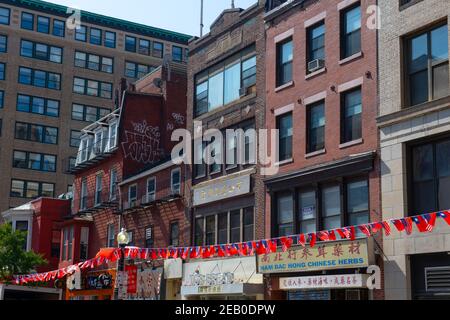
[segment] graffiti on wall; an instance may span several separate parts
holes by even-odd
[[[160,147],[160,142],[161,134],[158,127],[148,125],[145,120],[141,122],[132,122],[133,130],[125,130],[125,140],[122,144],[125,159],[131,159],[140,163],[147,164],[161,160],[164,152]]]

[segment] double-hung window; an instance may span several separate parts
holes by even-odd
[[[115,228],[114,224],[109,224],[107,227],[107,247],[111,248],[115,247]]]
[[[450,95],[449,82],[448,36],[448,25],[446,24],[406,39],[406,62],[407,60],[405,79],[406,77],[406,92],[405,97],[411,107],[412,106],[444,97]]]
[[[24,12],[22,12],[21,17],[21,28],[23,29],[30,30],[34,30],[34,15],[30,13]]]
[[[173,194],[180,194],[181,190],[181,172],[180,168],[177,168],[171,171],[171,190]]]
[[[50,20],[48,17],[38,16],[37,21],[37,32],[49,34],[50,32]]]
[[[65,36],[65,22],[60,20],[54,19],[53,22],[53,28],[52,33],[54,36],[63,37]]]
[[[307,153],[319,151],[325,149],[325,102],[323,101],[307,106]]]
[[[117,145],[117,121],[114,121],[109,124],[108,138],[109,142],[109,149],[115,148]]]
[[[88,193],[87,186],[87,179],[85,178],[83,178],[81,184],[80,202],[80,210],[84,210],[87,209],[87,191]]]
[[[87,27],[82,25],[80,25],[75,28],[75,39],[78,41],[86,42],[87,40]]]
[[[96,206],[101,204],[102,202],[102,192],[103,176],[100,174],[96,176],[95,192],[95,204]]]
[[[177,62],[182,62],[183,60],[183,49],[180,47],[176,46],[172,46],[172,59]]]
[[[155,41],[153,41],[152,52],[153,57],[162,58],[164,53],[164,47],[163,43]]]
[[[125,50],[131,52],[136,52],[136,41],[137,41],[135,37],[127,36],[125,36]]]
[[[292,143],[293,133],[292,112],[291,112],[278,116],[276,120],[277,124],[277,128],[279,131],[279,136],[278,145],[279,150],[278,155],[278,161],[284,161],[292,158]]]
[[[154,201],[156,198],[156,178],[154,177],[147,179],[147,197],[146,201],[149,203]]]
[[[307,55],[308,73],[313,72],[320,69],[324,67],[325,57],[325,24],[326,23],[322,22],[317,25],[310,27],[307,31]],[[309,64],[314,61],[318,63]]]
[[[293,51],[293,42],[292,37],[286,40],[277,44],[276,79],[276,86],[278,87],[288,83],[292,81]]]
[[[91,44],[100,45],[102,44],[102,30],[100,29],[94,28],[90,28],[90,42]]]
[[[0,24],[7,25],[11,24],[10,23],[10,9],[4,7],[0,7]]]
[[[130,186],[129,185],[128,192],[128,203],[130,208],[135,206],[136,205],[137,197],[137,184],[135,184]]]
[[[347,92],[344,92],[341,96],[341,143],[344,143],[357,140],[362,137],[362,120],[361,116],[362,112],[362,106],[361,87]]]
[[[115,48],[116,46],[116,34],[115,32],[105,31],[104,34],[104,43],[105,47],[111,48]]]
[[[359,4],[356,5],[343,10],[341,13],[341,60],[349,57],[360,52],[361,50],[361,8]]]
[[[116,200],[117,198],[117,187],[118,181],[117,170],[113,169],[110,174],[110,200]]]
[[[148,40],[143,39],[139,39],[139,46],[138,53],[145,55],[150,55],[151,48],[150,45],[150,41]]]
[[[5,80],[5,76],[6,72],[5,71],[6,67],[4,63],[0,63],[0,80]]]
[[[7,52],[7,48],[8,38],[6,35],[0,35],[0,53],[5,53]]]

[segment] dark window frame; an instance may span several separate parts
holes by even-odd
[[[41,143],[43,144],[58,145],[59,135],[59,128],[55,127],[38,124],[16,121],[15,123],[14,138],[18,140],[29,141]],[[34,126],[42,128],[42,136],[40,139],[40,141],[36,141],[31,139],[32,132],[31,128]],[[47,128],[52,129],[56,129],[56,134],[55,143],[50,142],[46,142],[46,130]],[[25,139],[17,137],[17,126],[18,124],[27,126],[26,134],[27,136]]]
[[[54,90],[60,91],[61,89],[61,74],[38,69],[35,69],[22,66],[19,66],[19,70],[18,83],[25,85],[28,85],[40,88],[44,88]],[[21,71],[22,69],[31,70],[31,81],[30,83],[20,82],[20,77]],[[36,72],[41,72],[45,73],[45,86],[43,87],[35,85],[35,76]],[[59,76],[59,82],[58,88],[55,88],[49,87],[50,79],[49,75],[55,75]]]
[[[319,151],[324,150],[326,146],[326,101],[324,100],[320,100],[322,101],[318,101],[306,106],[306,127],[305,125],[306,131],[306,152],[307,154]],[[324,125],[316,128],[312,128],[311,123],[311,117],[312,109],[315,108],[320,107],[318,106],[322,106],[323,110],[323,117],[325,118],[325,122]],[[311,130],[313,129],[318,130],[316,129],[321,128],[323,131],[323,147],[321,148],[317,146],[314,149],[311,140]]]
[[[21,29],[34,31],[35,19],[35,15],[31,13],[23,11],[21,13],[21,26],[20,24]],[[24,20],[24,16],[28,16],[28,18],[31,17],[31,27],[28,27],[30,21],[28,20]],[[26,24],[24,23],[25,21],[26,23]]]
[[[341,60],[348,58],[362,51],[362,29],[363,23],[362,25],[363,13],[362,7],[360,1],[359,1],[347,7],[346,7],[339,12],[340,16],[340,56]],[[346,31],[347,22],[345,18],[347,13],[359,7],[360,9],[360,13],[361,25],[359,29],[354,31],[348,35]],[[360,44],[359,51],[352,53],[347,52],[347,47],[348,39],[350,35],[359,31]]]
[[[51,23],[49,22],[51,21],[50,17],[42,16],[38,15],[36,21],[36,31],[40,33],[49,34],[50,34]],[[43,19],[47,22],[45,23],[46,27],[46,31],[40,31],[40,26],[42,27],[41,23],[40,25],[40,20],[42,20]]]
[[[0,23],[2,25],[10,25],[11,21],[11,10],[9,8],[0,6],[0,10],[4,10],[7,11],[8,15],[7,14],[7,22],[5,23],[1,22],[2,19],[0,19]],[[0,15],[0,18],[2,18],[6,17],[5,15]]]
[[[14,149],[12,154],[13,160],[12,158],[13,168],[29,170],[44,172],[48,172],[53,173],[57,171],[57,162],[58,160],[57,155],[52,154],[48,154],[36,152],[32,152],[23,150],[20,150]],[[40,160],[40,167],[39,169],[35,169],[29,166],[30,162],[30,154],[33,154],[40,155],[41,159]],[[15,165],[16,160],[15,155],[16,152],[20,152],[25,153],[25,161],[26,167],[20,166]],[[54,157],[54,165],[53,170],[45,170],[45,156]]]
[[[52,26],[52,35],[55,36],[63,38],[65,37],[65,31],[66,25],[64,21],[57,19],[53,19]],[[60,31],[60,33],[56,32],[56,30],[62,30],[62,34]],[[55,27],[59,24],[62,25],[62,29],[61,26]]]
[[[51,99],[35,96],[33,96],[19,93],[17,94],[16,107],[16,111],[21,112],[37,114],[52,117],[58,118],[60,114],[60,112],[61,104],[59,100]],[[42,113],[37,112],[33,112],[33,100],[35,99],[43,99],[44,101],[44,112]],[[28,110],[29,111],[19,110],[19,96],[21,96],[25,97],[29,99]],[[49,101],[56,102],[58,103],[58,109],[57,115],[53,115],[50,113],[48,113],[48,105]]]
[[[7,53],[8,51],[8,36],[4,34],[0,34],[0,39],[4,39],[4,50],[0,50],[0,53]]]
[[[341,135],[340,140],[341,144],[359,140],[362,139],[362,133],[363,129],[362,125],[363,117],[363,103],[362,86],[357,86],[359,87],[352,88],[346,91],[340,93],[341,113]],[[360,92],[361,104],[361,112],[357,116],[359,116],[359,136],[350,140],[346,139],[347,135],[348,135],[346,123],[346,114],[345,116],[346,110],[346,97],[350,94],[357,92],[358,91]],[[352,118],[356,116],[354,115],[353,114]]]
[[[293,80],[293,73],[294,51],[294,46],[293,37],[289,37],[284,39],[276,44],[276,87],[279,87],[285,85]],[[292,59],[288,61],[283,62],[282,59],[283,47],[289,43],[291,43],[292,47]],[[285,68],[289,67],[290,65],[291,70],[290,75],[290,79],[285,79],[284,74]]]
[[[10,191],[10,197],[14,198],[31,199],[36,199],[40,197],[42,197],[42,193],[43,185],[45,184],[54,186],[53,187],[53,196],[54,198],[55,190],[55,183],[52,183],[39,181],[25,180],[11,178]],[[17,181],[25,183],[24,184],[23,189],[22,189],[24,196],[14,196],[12,193],[12,187],[13,181]],[[38,184],[38,195],[35,197],[28,197],[26,196],[28,189],[28,185],[29,183],[33,183]]]

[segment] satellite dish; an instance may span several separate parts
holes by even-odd
[[[67,288],[72,291],[73,290],[80,290],[81,288],[81,271],[78,269],[76,272],[71,275],[67,277],[66,284]]]

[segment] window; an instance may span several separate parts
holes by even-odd
[[[347,206],[349,225],[359,225],[369,223],[369,201],[368,196],[369,192],[368,187],[368,180],[361,180],[359,181],[349,182],[347,185]],[[362,235],[359,229],[358,234]]]
[[[154,57],[161,58],[163,57],[164,50],[164,46],[163,43],[162,43],[155,41],[154,40],[153,45],[152,54]]]
[[[341,198],[340,186],[338,185],[336,186],[332,186],[324,188],[322,192],[322,205],[323,209],[321,226],[322,226],[324,230],[329,230],[341,227],[341,205],[340,196]]]
[[[108,73],[113,73],[113,58],[110,58],[96,55],[78,51],[76,51],[75,54],[75,63],[74,61],[75,66],[92,70],[105,72]]]
[[[109,224],[107,227],[107,247],[111,248],[115,247],[115,229],[114,224]]]
[[[150,227],[146,228],[145,231],[145,247],[148,248],[152,248],[154,245],[153,228],[151,225]]]
[[[52,33],[54,36],[63,37],[65,36],[65,22],[60,20],[54,19],[53,22],[53,28]]]
[[[73,92],[76,93],[85,95],[101,97],[107,99],[112,99],[112,84],[110,83],[96,81],[82,78],[74,77]]]
[[[307,153],[323,150],[325,147],[325,106],[323,101],[312,105],[307,106]]]
[[[59,115],[60,102],[56,100],[52,100],[38,97],[27,96],[29,95],[18,94],[17,103],[16,107],[17,111],[24,112],[33,113],[55,117],[58,117]]]
[[[293,198],[291,192],[281,194],[277,197],[278,223],[278,232],[279,236],[292,235],[294,232],[294,225],[293,202]]]
[[[233,243],[240,242],[241,236],[241,214],[240,210],[234,210],[230,212],[230,242]]]
[[[341,14],[341,59],[344,59],[353,55],[361,51],[361,8],[359,4],[356,7],[354,6],[342,11]]]
[[[7,51],[7,43],[8,37],[4,35],[0,35],[0,53],[6,53]]]
[[[68,260],[72,260],[73,254],[73,245],[74,227],[72,226],[70,227],[69,228],[68,239],[67,252],[67,256]]]
[[[117,194],[118,188],[117,190],[118,181],[117,170],[111,170],[110,183],[110,200],[116,200],[117,198]]]
[[[316,231],[316,194],[315,190],[304,190],[298,193],[298,203],[299,207],[298,220],[299,224],[298,229],[302,233],[311,233]]]
[[[16,122],[15,131],[15,139],[25,140],[43,143],[50,144],[57,144],[58,138],[58,128],[51,127],[40,125],[32,124],[28,123]]]
[[[125,36],[125,50],[131,52],[136,52],[136,38],[134,37],[129,36]]]
[[[206,238],[205,245],[214,245],[216,242],[216,217],[217,216],[214,215],[206,217],[206,231],[205,236]]]
[[[29,225],[28,221],[24,220],[26,221],[15,221],[15,231],[20,231],[26,233],[26,239],[23,245],[23,250],[26,251],[27,251],[28,243],[28,227],[29,229],[28,223]]]
[[[254,240],[254,208],[252,207],[248,207],[250,208],[245,208],[243,211],[243,239],[241,239],[245,242],[249,241]]]
[[[362,115],[361,87],[357,89],[343,93],[341,99],[342,106],[341,115],[342,119],[341,124],[341,143],[344,143],[360,139],[362,136],[361,113]]]
[[[435,28],[419,35],[406,39],[406,57],[407,55],[406,78],[407,84],[406,97],[410,105],[412,106],[444,97],[448,96],[450,92],[449,85],[448,41],[448,25],[447,24]]]
[[[204,218],[202,217],[195,219],[195,226],[194,241],[194,245],[197,246],[202,246],[204,243]]]
[[[95,193],[95,205],[98,205],[102,203],[102,186],[103,178],[101,174],[100,174],[96,176]]]
[[[170,224],[170,240],[169,245],[171,246],[178,247],[179,245],[179,224],[178,222],[174,222]]]
[[[172,193],[176,194],[180,194],[181,190],[181,170],[178,168],[171,171],[171,189]]]
[[[129,246],[134,246],[134,242],[133,231],[127,231],[129,239],[128,247]]]
[[[450,139],[446,138],[447,139],[439,140],[420,145],[412,146],[410,151],[412,156],[411,173],[409,174],[411,199],[412,210],[410,210],[413,215],[422,212],[433,212],[450,208],[450,203],[447,190],[450,185]]]
[[[4,91],[2,90],[0,90],[0,108],[1,110],[4,106]]]
[[[44,33],[48,34],[50,31],[50,19],[47,17],[38,16],[37,21],[37,32]]]
[[[56,90],[60,90],[61,84],[61,76],[60,74],[37,70],[23,67],[19,67],[19,83],[39,87],[52,89]]]
[[[72,107],[72,119],[81,121],[94,122],[105,116],[110,113],[110,109],[89,106],[78,104],[73,104]]]
[[[254,47],[250,47],[224,61],[196,75],[195,100],[195,117],[237,100],[242,96],[247,95],[256,82],[256,58],[254,55]]]
[[[0,24],[7,25],[11,24],[10,23],[10,9],[4,7],[0,7]]]
[[[5,70],[6,68],[4,63],[0,63],[0,80],[5,80]]]
[[[84,261],[88,259],[88,253],[89,233],[89,227],[81,227],[80,236],[80,254],[79,259],[82,261]]]
[[[292,139],[293,133],[292,116],[292,112],[286,114],[278,116],[276,120],[277,120],[277,128],[279,131],[279,152],[278,161],[282,161],[287,160],[292,158]]]
[[[204,158],[203,156],[205,151],[206,145],[205,141],[198,143],[194,143],[195,152],[194,165],[194,172],[195,178],[200,178],[205,176],[206,174],[206,165],[204,162]]]
[[[105,31],[104,34],[105,38],[104,39],[104,43],[105,47],[114,48],[116,47],[116,34],[115,32]]]
[[[102,44],[102,30],[95,28],[90,28],[90,42],[91,44],[100,45]]]
[[[71,130],[70,141],[70,146],[78,148],[80,144],[81,132],[82,131]]]
[[[321,23],[315,26],[310,27],[307,31],[307,44],[308,48],[307,55],[307,63],[316,60],[322,61],[322,64],[319,66],[315,66],[315,69],[319,69],[324,66],[325,56],[325,23],[322,21]],[[312,72],[316,70],[310,69],[308,65],[308,72]]]
[[[109,142],[109,149],[115,148],[117,145],[117,133],[118,125],[117,121],[114,121],[109,124],[108,136]]]
[[[150,51],[151,49],[150,45],[150,41],[142,39],[139,39],[139,47],[138,52],[141,54],[146,55],[150,55]]]
[[[82,26],[77,26],[75,29],[75,39],[79,41],[86,42],[87,40],[87,28],[88,27],[80,25]]]
[[[21,19],[21,28],[24,29],[30,30],[34,30],[34,15],[26,12],[22,12]]]
[[[174,61],[181,62],[183,61],[183,49],[180,47],[176,46],[172,46],[172,58]]]
[[[293,54],[293,42],[291,38],[284,41],[277,44],[277,48],[276,83],[277,87],[281,86],[288,83],[288,82],[292,81],[292,76]]]
[[[218,236],[217,234],[218,239],[217,240],[218,244],[224,244],[228,243],[228,213],[226,212],[227,213],[222,213],[218,215]]]
[[[155,200],[156,198],[156,178],[152,177],[154,178],[149,178],[147,181],[147,202],[149,203]]]
[[[87,209],[87,191],[88,193],[87,186],[87,179],[85,178],[83,178],[81,182],[81,186],[80,201],[80,210],[84,210]]]
[[[32,199],[40,197],[49,197],[54,198],[54,184],[41,182],[37,182],[18,180],[12,179],[11,184],[10,197],[27,198]]]
[[[150,72],[151,68],[150,66],[135,63],[126,61],[125,64],[125,76],[128,77],[138,79],[143,77]]]
[[[129,185],[128,192],[128,200],[130,207],[134,206],[135,201],[136,203],[137,197],[137,185],[135,184],[130,186]]]
[[[51,257],[54,258],[60,258],[60,254],[61,238],[61,231],[59,230],[52,230],[52,234],[51,251]]]
[[[56,172],[56,155],[51,155],[35,153],[14,150],[13,157],[13,167],[18,168],[34,170],[50,172]]]

